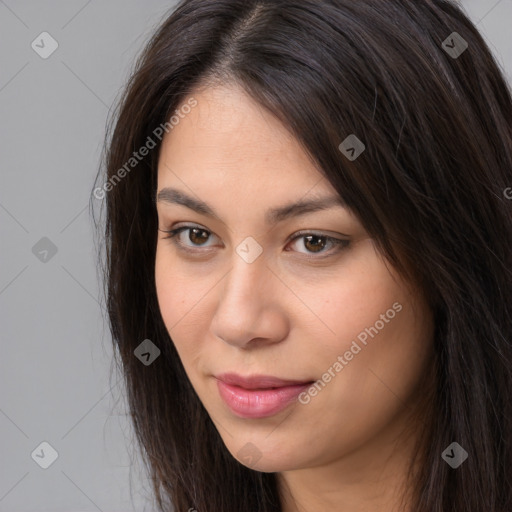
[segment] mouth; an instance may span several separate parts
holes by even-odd
[[[257,376],[243,377],[232,373],[215,376],[220,396],[232,412],[237,416],[244,418],[262,418],[272,416],[280,412],[296,401],[297,397],[312,384],[315,380],[296,380],[282,379],[271,376]]]
[[[247,390],[263,390],[275,388],[279,388],[297,385],[303,385],[312,383],[315,380],[299,380],[283,379],[272,376],[260,375],[256,375],[244,377],[234,373],[225,373],[217,376],[217,379],[227,384],[243,388]]]

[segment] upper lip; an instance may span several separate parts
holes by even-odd
[[[312,380],[297,380],[281,379],[273,376],[259,375],[255,375],[244,377],[234,373],[224,373],[215,377],[225,383],[248,389],[265,389],[312,383]]]

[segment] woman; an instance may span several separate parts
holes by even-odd
[[[162,24],[145,49],[121,99],[106,148],[105,173],[93,196],[106,199],[104,268],[110,326],[126,380],[133,425],[150,473],[159,509],[204,512],[334,511],[503,512],[512,510],[512,324],[512,200],[512,104],[509,86],[480,34],[455,3],[444,0],[279,0],[184,0]]]

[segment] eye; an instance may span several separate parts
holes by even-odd
[[[322,234],[317,234],[309,232],[302,232],[293,237],[291,241],[294,243],[299,240],[302,240],[302,243],[298,245],[306,249],[306,253],[308,255],[321,253],[323,257],[327,257],[335,253],[337,253],[349,245],[350,241],[346,239],[342,239]],[[328,246],[332,247],[330,251],[323,250]]]
[[[190,247],[201,247],[205,246],[205,243],[209,237],[211,233],[207,230],[198,226],[184,226],[171,230],[159,230],[169,234],[162,239],[172,239],[172,241],[175,245],[182,246],[186,251]],[[180,234],[185,231],[189,232],[187,239],[192,243],[192,245],[188,245],[181,240],[180,239]]]
[[[308,258],[320,259],[314,254],[323,254],[319,258],[328,257],[339,252],[350,244],[350,240],[342,239],[322,234],[318,234],[310,232],[302,232],[295,235],[290,241],[292,244],[302,239],[302,247],[306,249],[305,253],[299,250],[297,252],[308,255]],[[171,230],[159,230],[169,235],[162,237],[162,239],[170,239],[178,248],[190,253],[195,253],[208,252],[197,248],[204,247],[213,247],[206,244],[212,233],[204,228],[197,226],[188,225]],[[179,236],[188,230],[188,236],[184,240]],[[324,250],[329,246],[332,250]]]

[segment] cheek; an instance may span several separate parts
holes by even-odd
[[[396,402],[397,398],[409,396],[423,373],[429,360],[433,330],[430,311],[419,293],[412,291],[374,252],[365,250],[360,253],[338,278],[317,289],[311,297],[311,309],[318,312],[319,320],[308,325],[302,320],[302,326],[310,332],[305,338],[318,340],[308,357],[308,362],[317,370],[317,377],[326,384],[320,383],[318,395],[323,395],[316,404],[333,399],[333,403],[344,404],[345,410],[358,411],[364,416],[380,404],[385,408]]]
[[[201,298],[207,289],[207,284],[192,276],[188,276],[186,270],[180,267],[178,262],[169,258],[168,252],[165,248],[157,248],[155,266],[155,280],[156,292],[161,315],[165,325],[180,356],[185,364],[192,351],[197,351],[198,347],[193,342],[199,343],[201,338],[198,334],[201,328],[197,321],[197,312],[201,310]]]
[[[375,314],[352,328],[352,336],[344,338],[332,360],[336,360],[338,353],[343,355],[343,368],[335,379],[329,399],[334,403],[343,404],[343,409],[350,410],[360,425],[383,424],[413,396],[421,379],[427,370],[432,348],[433,324],[427,307],[415,297],[397,291],[395,297],[401,308],[387,323],[383,321]],[[385,302],[383,312],[391,305]],[[382,310],[378,309],[373,312],[380,314]],[[349,362],[347,355],[351,358]]]
[[[318,343],[322,348],[320,352],[339,355],[350,349],[352,343],[360,335],[361,340],[369,336],[366,330],[374,326],[378,322],[379,331],[388,332],[398,327],[404,313],[397,313],[393,306],[396,302],[401,305],[410,300],[406,288],[398,277],[390,271],[384,262],[375,251],[370,239],[359,245],[358,251],[353,253],[336,272],[325,278],[301,283],[297,281],[294,285],[299,297],[308,297],[305,301],[309,311],[302,311],[295,318],[296,323],[314,333]],[[388,322],[381,320],[382,314]],[[307,317],[311,320],[306,322]]]
[[[183,287],[178,285],[173,267],[168,264],[164,264],[164,258],[161,253],[163,252],[157,249],[155,267],[155,279],[156,293],[161,314],[168,330],[177,322],[181,311],[183,302],[185,298]]]
[[[324,425],[322,435],[308,438],[312,452],[327,454],[365,443],[407,409],[404,404],[413,405],[421,378],[426,372],[432,349],[433,323],[426,305],[390,279],[387,285],[359,296],[351,295],[352,301],[345,302],[343,312],[339,314],[339,307],[333,307],[331,322],[337,334],[331,337],[334,341],[324,343],[309,354],[308,362],[316,368],[319,381],[312,395],[303,397],[304,413],[301,417],[303,431],[317,432],[319,417]],[[380,320],[380,314],[385,314],[396,302],[403,308],[392,309],[388,323]],[[333,310],[338,308],[338,318]],[[344,299],[350,298],[341,294]],[[330,440],[326,445],[325,438]]]

